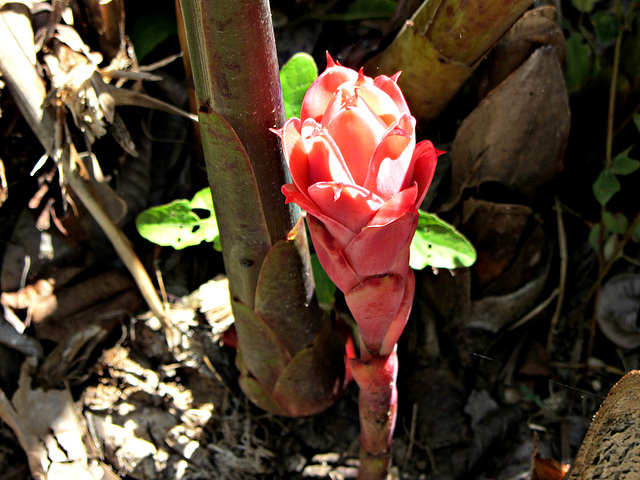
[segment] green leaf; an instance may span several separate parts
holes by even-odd
[[[605,211],[602,218],[606,231],[615,234],[624,234],[628,227],[628,221],[625,215],[621,213],[612,214],[611,212]]]
[[[150,9],[151,11],[137,20],[128,34],[134,47],[138,61],[142,60],[158,46],[172,35],[177,34],[177,26],[175,17],[164,11]]]
[[[598,10],[591,15],[591,21],[594,26],[594,30],[598,39],[603,44],[613,41],[617,37],[620,27],[620,22],[612,15],[600,10]]]
[[[627,149],[619,154],[613,159],[611,169],[615,175],[628,175],[636,171],[640,166],[640,161],[630,158],[628,154],[633,147],[633,145]]]
[[[634,114],[633,119],[635,126],[639,133],[640,131],[640,114]]]
[[[285,110],[287,119],[300,116],[300,109],[304,96],[312,82],[318,77],[318,72],[316,63],[310,55],[301,52],[294,55],[283,66],[280,72],[280,77],[283,95]]]
[[[321,265],[316,254],[311,254],[311,263],[316,289],[316,293],[319,304],[326,307],[331,305],[337,288],[325,271]]]
[[[583,13],[589,13],[593,11],[595,4],[600,0],[571,0],[572,5],[578,10]]]
[[[600,234],[601,224],[597,223],[591,227],[588,237],[588,242],[596,253],[600,251]],[[605,242],[609,234],[605,230],[604,238]]]
[[[220,252],[219,233],[209,188],[205,188],[195,194],[191,201],[180,199],[167,204],[149,208],[140,213],[136,219],[136,226],[141,236],[155,244],[163,246],[170,246],[176,249],[182,249],[190,246],[197,245],[203,241],[214,243],[214,247]],[[202,215],[197,214],[194,210],[205,210]]]
[[[417,230],[410,247],[410,266],[414,269],[422,269],[428,266],[450,269],[472,266],[476,259],[476,252],[472,244],[459,232],[452,226],[435,215],[420,211],[420,215]]]
[[[621,186],[615,175],[611,169],[603,169],[596,180],[593,184],[593,192],[597,200],[601,205],[605,205],[621,188]]]
[[[567,51],[567,63],[565,73],[565,77],[568,91],[571,93],[578,91],[584,86],[590,77],[591,69],[591,51],[581,35],[576,32],[572,32],[566,41]]]
[[[397,4],[394,0],[355,0],[350,6],[347,11],[347,14],[349,14],[356,18],[384,18],[388,19],[392,17],[395,11]]]

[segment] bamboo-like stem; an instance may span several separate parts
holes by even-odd
[[[403,72],[398,82],[413,114],[417,119],[427,122],[437,117],[471,75],[478,64],[504,34],[531,4],[533,0],[425,0],[411,19],[407,21],[392,43],[384,50],[366,63],[365,72],[371,75],[385,74],[390,76],[398,71]]]
[[[284,239],[297,220],[293,210],[284,203],[280,190],[281,185],[287,182],[284,165],[277,137],[268,129],[281,126],[284,121],[284,110],[279,80],[279,73],[268,0],[240,0],[232,2],[223,2],[212,0],[180,0],[195,88],[199,104],[202,133],[209,174],[209,179],[221,233],[221,242],[232,295],[247,306],[253,308],[257,278],[263,259],[270,247],[278,241]],[[246,154],[248,164],[244,164],[243,155],[235,155],[221,138],[213,139],[220,124],[219,118],[211,122],[212,115],[222,118]],[[208,132],[204,132],[206,123],[211,126]]]

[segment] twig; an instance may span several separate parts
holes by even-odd
[[[405,470],[408,462],[411,456],[412,451],[415,441],[415,433],[417,421],[418,407],[418,403],[413,404],[409,438],[409,444],[406,451],[402,466],[402,470]]]
[[[550,296],[538,305],[532,310],[519,320],[508,328],[506,331],[511,331],[521,326],[533,318],[547,307],[559,293],[559,288],[555,288]]]
[[[566,285],[566,279],[568,267],[568,256],[566,234],[562,217],[562,208],[556,195],[555,202],[558,236],[558,240],[560,260],[560,274],[559,285],[557,289],[558,297],[554,313],[550,323],[548,338],[546,350],[548,355],[550,355],[554,337],[561,313],[562,309]]]

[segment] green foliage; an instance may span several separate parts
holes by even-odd
[[[634,172],[640,168],[640,161],[633,159],[629,157],[629,152],[633,147],[633,145],[619,154],[612,160],[612,164],[611,169],[615,175],[628,175]]]
[[[582,13],[588,13],[592,12],[594,8],[596,3],[601,0],[571,0],[572,5],[578,10]]]
[[[603,44],[610,42],[617,37],[620,27],[620,22],[611,14],[598,10],[591,15],[591,21],[594,27],[595,33],[599,41]]]
[[[136,219],[136,226],[141,236],[154,243],[163,246],[170,246],[176,249],[182,249],[189,246],[197,245],[204,241],[213,243],[216,250],[221,251],[218,228],[212,202],[210,188],[205,188],[195,194],[191,201],[180,199],[167,204],[150,208],[140,213]],[[204,211],[200,215],[198,211]]]
[[[566,41],[567,51],[567,55],[565,76],[568,93],[573,93],[578,91],[586,84],[590,77],[591,73],[591,51],[588,45],[580,34],[576,32],[572,32]]]
[[[138,61],[142,60],[158,46],[172,35],[177,34],[177,26],[175,17],[164,11],[152,10],[140,18],[133,26],[129,34],[132,43],[133,43]]]
[[[299,117],[301,105],[305,94],[311,84],[318,77],[318,71],[316,63],[310,55],[301,52],[294,55],[283,66],[280,72],[280,77],[282,89],[284,105],[287,118]]]
[[[326,308],[331,306],[337,288],[335,285],[326,273],[321,265],[319,260],[316,254],[311,254],[311,263],[316,289],[316,293],[319,304]]]
[[[348,7],[347,14],[357,18],[384,18],[386,19],[391,18],[394,13],[396,6],[396,2],[392,0],[356,0]]]
[[[470,266],[476,261],[476,252],[472,244],[459,232],[451,225],[441,219],[436,215],[419,210],[420,216],[416,233],[410,247],[410,266],[415,269],[422,269],[428,266],[439,268],[451,269]]]
[[[602,205],[607,204],[612,197],[618,192],[620,191],[621,186],[612,169],[606,168],[601,171],[593,185],[592,189],[597,201]]]

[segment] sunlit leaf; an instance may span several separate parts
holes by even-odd
[[[181,249],[199,244],[204,241],[213,242],[216,249],[220,250],[218,227],[211,199],[210,190],[206,188],[198,192],[191,201],[180,199],[167,204],[149,208],[140,213],[136,219],[136,227],[142,237],[158,245],[165,246],[170,246],[176,249]]]
[[[420,216],[416,233],[410,247],[410,266],[415,269],[422,269],[428,266],[439,268],[451,269],[470,266],[476,261],[476,252],[472,244],[459,232],[452,226],[435,215],[420,211]]]
[[[285,63],[280,72],[280,77],[286,116],[287,118],[300,117],[300,108],[305,94],[312,82],[317,78],[318,74],[317,65],[310,55],[301,52],[294,55]]]

